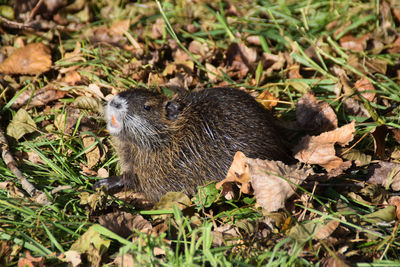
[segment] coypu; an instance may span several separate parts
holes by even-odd
[[[183,191],[188,194],[195,194],[197,186],[202,185],[211,180],[222,180],[225,176],[236,152],[241,150],[247,157],[294,162],[292,158],[275,129],[272,116],[252,97],[241,90],[230,88],[211,88],[189,93],[170,99],[161,94],[142,89],[132,89],[121,92],[110,101],[105,109],[109,132],[113,135],[116,148],[121,160],[122,169],[126,178],[116,176],[101,180],[95,184],[95,188],[106,184],[109,191],[124,185],[145,194],[148,199],[154,202],[159,200],[162,195],[170,191]]]

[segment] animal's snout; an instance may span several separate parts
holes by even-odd
[[[109,103],[110,106],[117,109],[121,109],[122,107],[122,103],[116,99],[114,97]]]

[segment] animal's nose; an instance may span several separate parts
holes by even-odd
[[[121,109],[122,108],[122,104],[114,99],[112,99],[109,104],[111,104],[109,105],[117,109]]]

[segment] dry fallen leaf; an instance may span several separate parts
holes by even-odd
[[[285,200],[291,196],[295,190],[294,184],[298,185],[313,173],[311,168],[298,169],[298,166],[288,166],[281,162],[277,161],[264,160],[247,158],[243,153],[239,151],[235,155],[231,166],[225,179],[216,185],[217,189],[227,182],[235,182],[241,184],[241,193],[250,193],[250,181],[257,203],[264,208],[267,212],[275,211],[284,206]]]
[[[288,73],[288,78],[291,79],[302,79],[303,77],[300,73],[300,65],[298,64],[292,64],[292,65],[287,67]]]
[[[51,51],[47,46],[42,43],[32,43],[18,49],[0,64],[0,73],[9,74],[20,74],[37,75],[49,71],[52,65],[51,55]]]
[[[17,140],[21,138],[23,136],[28,133],[31,133],[36,131],[36,124],[29,114],[25,109],[19,109],[7,127],[7,135],[13,137]]]
[[[23,92],[14,102],[12,106],[14,108],[18,108],[24,105],[27,105],[26,109],[29,109],[36,106],[43,106],[52,101],[57,100],[63,97],[67,94],[67,92],[53,89],[42,88],[38,90],[35,90],[32,96],[32,90],[28,90]]]
[[[134,214],[122,211],[115,211],[117,212],[110,213],[103,215],[99,216],[99,223],[110,230],[119,235],[123,237],[127,237],[133,233],[135,229],[147,234],[152,230],[152,226],[150,222],[146,220],[139,214]]]
[[[399,221],[400,219],[400,197],[398,196],[393,196],[388,200],[388,204],[396,207],[396,216]]]
[[[224,184],[229,182],[233,182],[238,183],[241,185],[240,190],[241,193],[249,194],[251,192],[250,187],[250,179],[249,166],[248,166],[246,161],[247,157],[242,153],[241,152],[237,152],[234,156],[234,157],[233,161],[229,169],[225,179],[221,181],[216,184],[216,188],[218,189]]]
[[[257,203],[261,206],[268,212],[272,212],[284,207],[285,200],[289,198],[295,191],[297,185],[301,184],[307,177],[313,174],[311,167],[305,167],[301,169],[295,165],[289,166],[279,161],[273,161],[247,158],[247,163],[249,167],[251,179],[251,183]]]
[[[286,61],[283,53],[279,52],[277,55],[273,54],[269,54],[264,52],[261,59],[263,64],[263,67],[266,72],[267,76],[268,76],[275,70],[280,70],[283,68]]]
[[[328,103],[321,101],[317,100],[313,95],[309,94],[304,94],[299,100],[296,104],[296,120],[298,125],[303,129],[315,133],[319,133],[336,129],[338,124],[337,117],[335,113]]]
[[[210,81],[210,82],[214,82],[214,83],[220,79],[216,76],[218,75],[222,77],[222,74],[220,70],[211,64],[210,63],[206,63],[205,66],[207,70],[207,76]]]
[[[370,34],[368,33],[357,38],[351,35],[346,35],[342,37],[341,37],[339,41],[341,46],[347,49],[353,50],[357,52],[361,52],[365,50],[368,38],[369,40],[370,38]]]
[[[133,267],[138,266],[136,263],[136,262],[131,254],[126,254],[122,255],[119,255],[114,259],[113,264],[118,267]]]
[[[391,188],[395,191],[400,191],[400,164],[392,162],[379,161],[378,163],[369,166],[369,170],[368,177],[370,177],[367,182],[369,183],[382,185],[382,186],[386,187],[390,184]]]
[[[275,97],[273,94],[266,90],[264,90],[256,99],[257,101],[263,105],[266,109],[270,110],[275,106],[277,105],[279,99],[275,98]]]
[[[361,94],[365,99],[369,101],[373,101],[375,97],[375,89],[371,82],[370,82],[368,78],[364,77],[356,81],[356,82],[354,85],[354,86]],[[368,91],[369,92],[364,92],[364,91]]]
[[[36,258],[31,255],[29,250],[25,252],[25,257],[21,257],[18,261],[18,267],[43,267],[45,266],[44,263],[45,258],[42,256],[43,257],[38,257]]]
[[[381,126],[376,127],[372,134],[374,142],[374,150],[375,154],[379,159],[383,160],[387,158],[385,151],[386,147],[386,137],[389,133],[389,131],[388,127],[384,125],[379,125]]]
[[[335,220],[331,220],[325,225],[319,229],[318,230],[313,237],[314,240],[322,240],[328,238],[336,229],[339,225],[340,224],[339,221]]]
[[[81,254],[79,252],[71,250],[65,252],[65,259],[63,259],[73,267],[75,267],[79,266],[82,262],[81,258]]]
[[[73,70],[66,73],[64,79],[63,77],[63,81],[70,85],[74,85],[82,79],[79,73]]]
[[[99,162],[101,157],[100,153],[100,149],[96,143],[96,138],[91,135],[86,134],[82,134],[82,139],[86,152],[85,152],[87,160],[87,166],[90,170],[91,169]]]
[[[241,78],[245,77],[249,71],[251,71],[255,68],[255,64],[257,59],[257,51],[253,48],[249,48],[242,43],[232,43],[227,50],[226,59],[227,57],[227,64],[232,75]]]
[[[321,267],[348,267],[350,266],[345,259],[345,257],[341,254],[333,252],[331,253],[334,253],[334,256],[330,256],[321,261]]]
[[[347,145],[353,139],[355,130],[355,121],[352,122],[334,130],[327,132],[325,132],[317,136],[308,136],[303,137],[297,146],[293,149],[295,156],[295,158],[302,162],[310,164],[317,164],[325,167],[328,171],[339,167],[343,162],[343,160],[336,156],[334,147],[335,143],[337,143],[342,146]]]

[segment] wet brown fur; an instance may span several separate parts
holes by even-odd
[[[120,158],[128,187],[144,193],[149,200],[156,201],[165,193],[171,191],[183,191],[189,194],[194,194],[197,187],[211,180],[220,180],[224,178],[236,151],[241,151],[248,157],[265,159],[280,160],[286,162],[291,162],[292,158],[275,129],[271,115],[249,95],[239,90],[230,88],[213,88],[190,93],[186,95],[169,100],[160,94],[156,94],[140,89],[133,89],[120,93],[121,97],[127,99],[129,107],[129,113],[136,114],[154,128],[157,134],[148,136],[139,136],[124,128],[122,133],[113,138]],[[143,104],[152,106],[150,111],[143,112]]]

